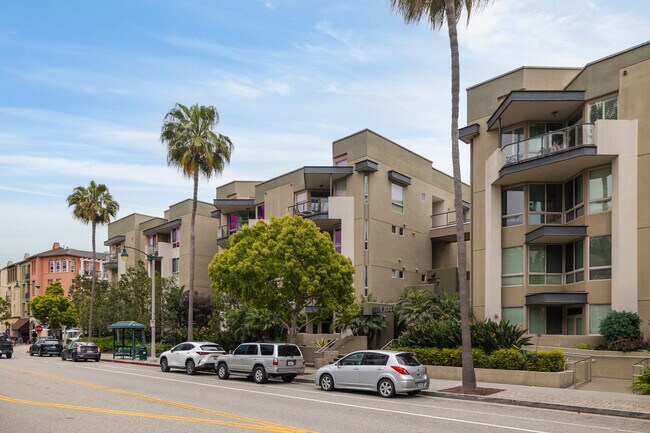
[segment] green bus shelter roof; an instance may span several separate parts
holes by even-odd
[[[145,325],[135,321],[121,321],[109,325],[107,329],[144,329]]]

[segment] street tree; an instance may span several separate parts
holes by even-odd
[[[96,267],[96,229],[97,225],[109,224],[111,218],[115,218],[119,209],[119,205],[113,198],[105,184],[97,184],[92,179],[88,187],[79,186],[74,189],[72,194],[67,197],[67,201],[68,207],[73,207],[73,217],[79,220],[85,224],[90,224],[92,229],[92,262],[91,291],[88,326],[88,339],[92,342],[93,327],[94,292],[97,276]]]
[[[44,324],[48,324],[51,330],[58,330],[62,326],[71,327],[77,325],[77,314],[75,309],[71,302],[65,295],[64,290],[59,281],[56,281],[49,284],[46,288],[44,294],[36,296],[30,300],[29,305],[32,317]]]
[[[0,322],[4,322],[11,317],[11,306],[9,302],[8,302],[4,299],[0,298]]]
[[[286,331],[290,342],[295,342],[297,333],[314,319],[307,319],[301,324],[299,319],[306,306],[317,306],[324,312],[342,311],[354,302],[353,276],[354,270],[350,260],[335,251],[333,243],[328,234],[321,231],[313,222],[298,216],[285,216],[278,218],[272,218],[270,223],[260,221],[251,227],[245,226],[230,237],[228,249],[216,255],[209,267],[209,273],[216,296],[224,292],[241,301],[243,305],[266,310]]]
[[[219,115],[216,108],[212,106],[201,106],[197,104],[187,107],[178,103],[165,116],[160,139],[167,147],[167,159],[168,165],[178,168],[184,176],[193,179],[193,190],[190,235],[189,279],[188,334],[188,340],[193,340],[194,327],[193,322],[194,281],[195,265],[195,224],[197,204],[198,183],[200,175],[208,179],[213,175],[220,175],[225,167],[229,163],[233,148],[230,138],[214,131],[219,121]]]
[[[464,7],[467,13],[468,22],[472,11],[488,3],[491,0],[390,0],[392,9],[401,14],[407,23],[418,23],[422,20],[428,21],[433,30],[439,30],[446,23],[449,37],[451,56],[451,139],[456,227],[458,274],[461,317],[462,351],[462,388],[472,390],[476,388],[476,380],[471,350],[470,315],[469,289],[466,277],[466,260],[462,195],[462,188],[458,142],[458,131],[460,72],[457,25]]]
[[[93,323],[99,337],[108,334],[107,326],[114,321],[114,308],[109,299],[111,292],[111,284],[105,280],[100,280],[95,283],[94,294]],[[77,275],[72,284],[69,290],[69,297],[76,310],[79,323],[88,323],[90,314],[90,306],[92,286],[92,279],[81,275]]]

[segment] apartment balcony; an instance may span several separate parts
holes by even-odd
[[[311,218],[325,215],[326,217],[328,213],[328,198],[317,198],[319,199],[314,199],[304,202],[299,203],[293,206],[289,207],[288,211],[291,216],[299,215],[305,218]]]
[[[565,128],[532,138],[507,145],[501,148],[499,178],[495,184],[506,185],[525,181],[558,182],[566,180],[567,176],[598,164],[605,164],[611,161],[613,155],[598,155],[594,134],[594,124],[586,123]]]
[[[430,231],[430,238],[435,241],[440,242],[452,243],[457,241],[456,234],[456,211],[449,211],[447,212],[432,215],[432,227]],[[465,236],[465,241],[469,241],[471,228],[470,221],[471,214],[469,208],[466,208],[463,217],[463,223]]]
[[[106,260],[104,264],[104,269],[117,269],[118,265],[119,255],[116,253],[112,253],[106,256]]]

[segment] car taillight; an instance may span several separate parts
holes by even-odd
[[[407,372],[409,371],[403,367],[399,366],[394,366],[394,365],[390,367],[400,374],[404,375],[408,375],[411,373]]]
[[[199,355],[209,355],[210,353],[211,352],[199,351],[197,352],[195,352]]]
[[[279,363],[277,358],[273,358],[273,366],[278,366]]]
[[[426,377],[427,373],[427,367],[426,366],[422,366],[424,367],[424,374]]]

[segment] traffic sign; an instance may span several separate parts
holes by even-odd
[[[43,328],[41,325],[37,325],[35,328],[35,331],[38,333],[42,332]]]

